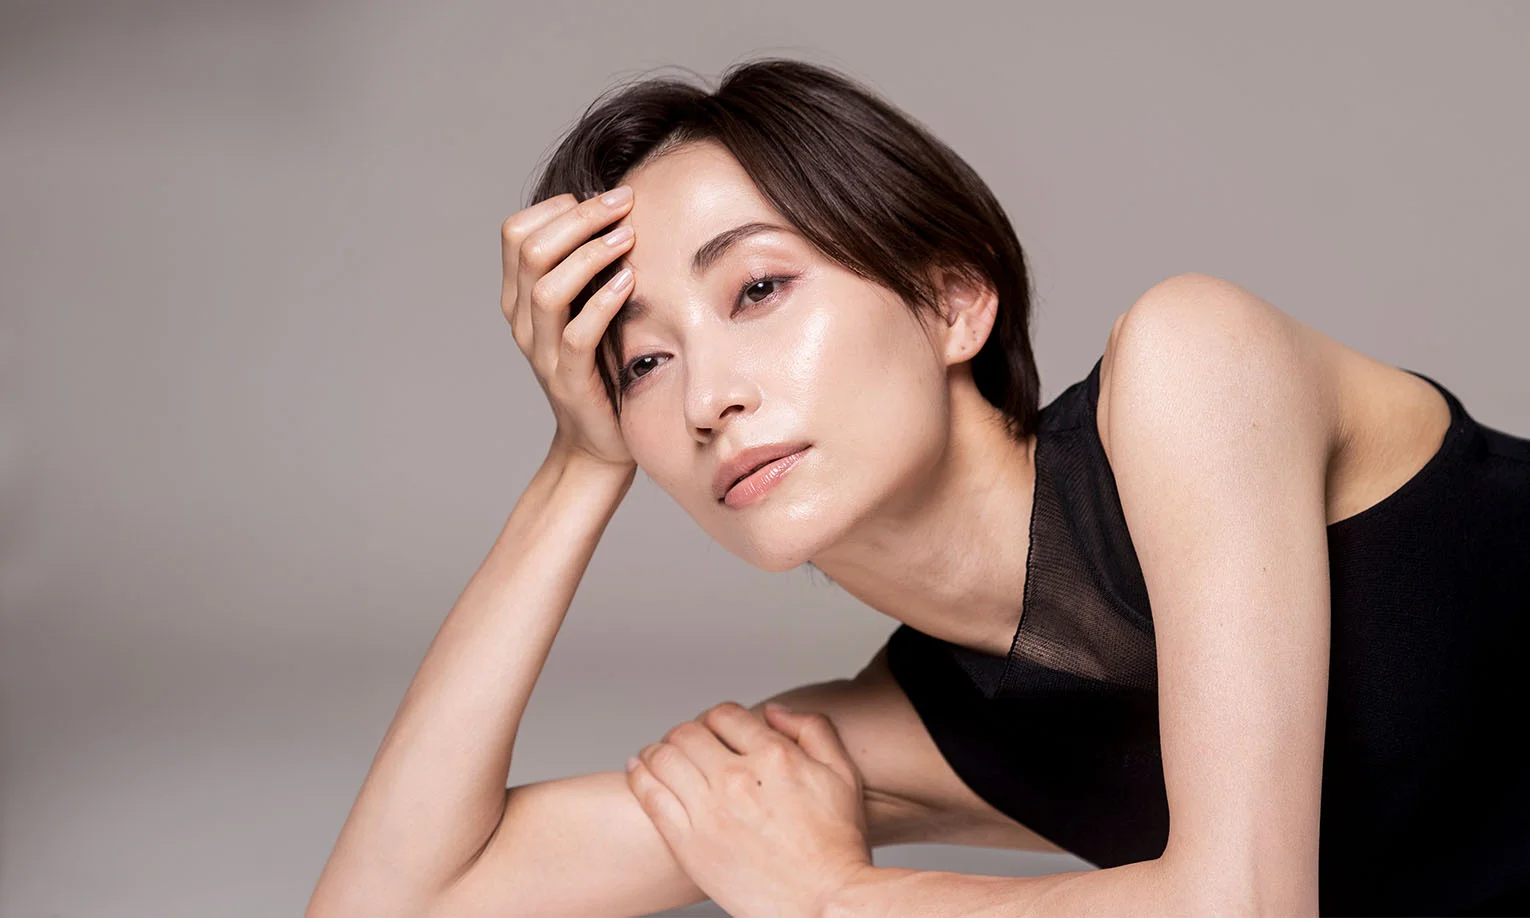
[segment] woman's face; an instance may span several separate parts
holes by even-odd
[[[636,239],[625,260],[635,272],[619,366],[628,368],[620,429],[637,464],[720,545],[764,571],[787,571],[820,555],[869,520],[895,521],[917,504],[921,482],[940,461],[950,435],[949,393],[940,337],[926,332],[944,323],[913,314],[897,295],[828,260],[766,201],[734,158],[718,144],[700,143],[677,148],[637,168],[624,179],[634,190],[634,205],[620,223],[633,226]],[[713,497],[713,477],[722,463],[749,446],[801,441],[811,445],[773,489],[747,506],[733,508]],[[693,255],[718,234],[755,221],[786,228],[742,237],[701,270],[693,271]]]

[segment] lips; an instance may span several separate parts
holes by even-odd
[[[798,441],[758,445],[741,450],[720,465],[714,477],[712,491],[715,500],[722,501],[734,484],[763,466],[776,460],[800,451],[810,445],[807,441]]]

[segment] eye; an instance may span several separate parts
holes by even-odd
[[[772,301],[781,294],[781,289],[789,284],[796,276],[752,275],[741,284],[738,294],[738,300],[749,306],[758,305]],[[620,390],[625,392],[648,373],[637,373],[636,370],[643,361],[658,359],[660,355],[644,355],[634,359],[618,371],[618,385]],[[753,296],[761,292],[759,288],[769,288],[759,299]]]
[[[749,282],[741,289],[741,298],[748,299],[754,304],[768,301],[774,292],[774,286],[778,279],[768,277]],[[760,299],[753,299],[752,294],[762,287],[768,287],[773,288]]]
[[[788,286],[795,276],[751,275],[741,286],[739,293],[739,300],[748,300],[748,305],[756,305],[773,300],[780,292],[781,288]],[[753,294],[758,292],[761,287],[769,288],[762,298],[757,299],[753,298]]]
[[[643,361],[657,359],[657,355],[645,355],[635,359],[619,371],[618,375],[619,387],[621,391],[626,391],[632,387],[637,380],[642,378],[647,373],[635,373],[634,371]]]

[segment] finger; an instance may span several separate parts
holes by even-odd
[[[688,811],[702,806],[710,787],[708,780],[702,770],[690,759],[685,751],[670,743],[662,742],[650,744],[638,752],[637,757],[652,775],[675,795]]]
[[[643,761],[637,759],[636,764],[629,762],[627,769],[627,780],[629,789],[650,819],[666,837],[675,829],[690,828],[689,814],[682,802],[674,795],[672,791],[651,772]]]
[[[515,297],[518,285],[518,269],[520,250],[524,241],[529,235],[555,218],[576,206],[578,202],[573,194],[562,194],[544,200],[509,217],[502,225],[501,233],[503,270],[501,302],[502,310],[516,333],[518,342],[522,340],[515,317]],[[524,340],[529,341],[530,326],[526,326]]]
[[[516,280],[515,307],[517,315],[523,323],[532,320],[525,308],[531,296],[533,285],[545,274],[551,271],[575,248],[596,236],[606,225],[618,219],[628,211],[633,200],[630,194],[613,204],[606,203],[610,193],[588,199],[560,213],[525,237],[520,246]]]
[[[779,733],[771,728],[766,722],[746,708],[734,702],[728,701],[719,704],[704,712],[698,719],[731,748],[742,755],[781,741]]]
[[[681,723],[666,733],[663,742],[676,747],[700,770],[710,786],[712,775],[717,775],[723,768],[739,763],[740,756],[717,736],[709,726],[697,720]]]
[[[817,713],[794,713],[772,704],[767,704],[766,709],[767,722],[773,727],[794,740],[811,757],[835,770],[849,783],[859,786],[860,782],[859,772],[832,723],[827,716]]]
[[[630,225],[618,228],[582,245],[535,283],[530,303],[533,328],[533,362],[548,371],[557,366],[562,337],[569,319],[571,303],[579,293],[601,269],[630,250],[634,240]],[[625,238],[615,237],[624,232]]]
[[[595,352],[610,322],[633,288],[633,271],[629,268],[624,268],[594,292],[578,316],[569,321],[563,332],[563,350],[558,359],[558,371],[580,378],[586,378],[594,373]]]
[[[564,193],[545,199],[510,216],[502,225],[502,254],[506,277],[513,280],[518,266],[519,248],[524,239],[533,232],[574,207],[580,202],[572,193]]]

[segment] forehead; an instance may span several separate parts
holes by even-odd
[[[631,210],[616,225],[632,225],[635,236],[632,247],[619,262],[634,269],[634,288],[609,325],[619,343],[625,328],[656,316],[650,302],[680,302],[686,299],[685,285],[704,280],[714,265],[737,246],[747,246],[750,240],[788,245],[807,242],[763,196],[748,175],[728,151],[713,141],[680,146],[631,171],[623,180],[632,186],[635,195]]]
[[[633,207],[618,225],[631,225],[635,232],[634,244],[624,259],[641,276],[646,268],[659,273],[689,272],[691,257],[698,247],[718,233],[750,221],[790,225],[765,198],[730,153],[714,141],[683,145],[633,170],[624,180],[634,191]]]

